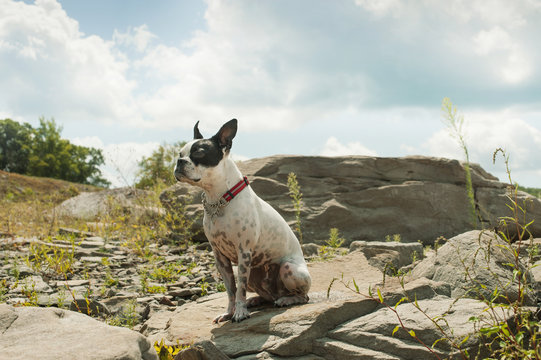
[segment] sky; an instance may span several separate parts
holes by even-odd
[[[37,125],[40,117],[53,118],[63,127],[62,135],[74,143],[102,149],[106,158],[103,174],[116,186],[134,184],[137,161],[151,153],[159,144],[192,140],[194,122],[199,121],[202,134],[210,138],[222,124],[235,117],[240,123],[231,154],[238,160],[280,154],[319,155],[361,155],[391,157],[418,155],[465,159],[461,148],[449,132],[441,112],[442,99],[448,96],[464,118],[463,130],[471,161],[505,181],[504,161],[491,162],[495,148],[505,148],[509,155],[513,180],[524,186],[541,188],[541,0],[342,0],[328,1],[298,0],[202,0],[110,1],[43,0],[31,1],[0,0],[0,117]]]

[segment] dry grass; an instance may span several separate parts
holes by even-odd
[[[55,215],[54,208],[63,201],[77,195],[82,192],[103,190],[95,186],[72,183],[67,181],[45,178],[28,176],[0,171],[0,234],[6,235],[31,236],[43,237],[56,233],[60,225],[79,228],[83,225],[73,219],[60,219]]]

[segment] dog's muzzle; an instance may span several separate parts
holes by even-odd
[[[186,172],[186,168],[189,164],[190,163],[186,160],[182,159],[178,159],[174,172],[174,175],[177,181],[187,182],[192,183],[197,182],[201,179],[193,179],[188,176]]]

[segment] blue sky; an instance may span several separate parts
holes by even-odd
[[[541,0],[459,0],[437,1],[363,0],[311,1],[307,0],[165,1],[96,1],[52,0],[26,1],[0,0],[0,117],[36,124],[40,116],[53,117],[64,127],[63,135],[78,144],[102,148],[107,158],[106,175],[116,185],[132,182],[136,161],[151,152],[159,143],[190,139],[194,122],[200,120],[203,134],[212,135],[225,120],[239,118],[239,131],[232,152],[239,159],[279,154],[400,156],[415,155],[440,156],[462,159],[462,153],[442,122],[440,107],[442,99],[449,96],[465,118],[465,131],[472,161],[479,163],[488,171],[504,179],[502,164],[492,165],[492,153],[496,147],[505,147],[510,153],[514,179],[523,185],[541,187],[541,47]]]

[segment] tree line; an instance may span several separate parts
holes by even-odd
[[[109,186],[110,182],[103,178],[99,165],[104,165],[104,157],[100,149],[72,144],[69,140],[61,138],[62,127],[57,125],[54,119],[48,120],[40,117],[38,126],[34,128],[28,123],[19,123],[10,119],[0,120],[0,170],[27,175],[60,179],[73,182],[105,187]]]

